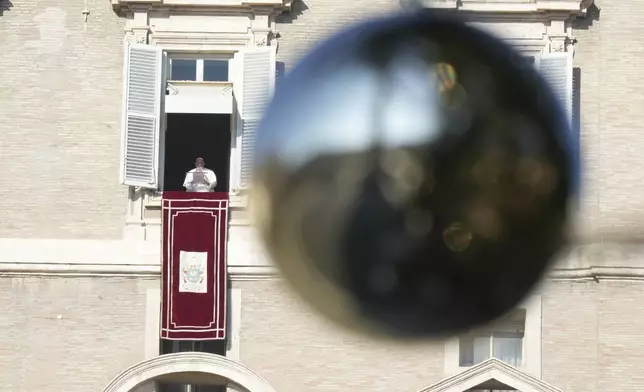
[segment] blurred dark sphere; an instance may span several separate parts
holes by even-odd
[[[568,208],[575,174],[568,125],[552,93],[528,61],[493,37],[428,10],[366,22],[336,35],[317,47],[282,80],[258,130],[253,204],[255,218],[269,253],[293,288],[317,310],[345,326],[394,338],[438,337],[471,328],[499,317],[520,302],[538,282],[554,254],[566,243]]]

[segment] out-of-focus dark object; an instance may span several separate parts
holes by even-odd
[[[282,81],[258,131],[253,204],[257,223],[269,254],[296,291],[316,309],[343,325],[396,338],[438,337],[489,322],[517,305],[539,280],[553,256],[567,241],[567,219],[576,171],[567,121],[552,92],[529,63],[500,41],[461,22],[427,11],[419,11],[366,22],[336,35],[313,50]]]

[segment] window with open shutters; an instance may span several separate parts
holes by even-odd
[[[167,56],[159,47],[137,44],[126,45],[125,56],[121,168],[121,183],[126,185],[154,189],[159,189],[163,170],[163,147],[165,113],[164,109],[167,65]],[[232,189],[244,188],[250,185],[257,128],[260,120],[274,90],[277,72],[275,59],[276,55],[275,47],[260,47],[239,51],[230,62],[230,75],[233,85],[235,104],[235,120],[237,135],[232,142],[230,175],[231,179],[230,184]]]
[[[122,147],[120,171],[121,183],[127,185],[155,189],[159,187],[160,169],[159,165],[160,159],[160,139],[162,135],[163,108],[165,92],[165,57],[163,51],[157,47],[140,44],[127,44],[125,48],[124,71],[124,84],[122,134]]]

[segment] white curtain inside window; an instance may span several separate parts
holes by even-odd
[[[493,336],[493,356],[510,365],[517,367],[521,366],[522,354],[522,347],[523,335],[519,333],[495,333]]]
[[[473,341],[473,363],[476,364],[480,363],[490,358],[490,339],[489,335],[484,337],[475,337]]]
[[[523,347],[523,339],[524,335],[523,331],[506,327],[505,331],[487,332],[462,336],[459,340],[459,364],[461,367],[474,366],[492,357],[496,358],[514,367],[522,367]]]

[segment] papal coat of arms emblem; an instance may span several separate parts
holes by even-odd
[[[179,292],[206,293],[207,291],[207,252],[194,252],[180,251],[180,279]]]

